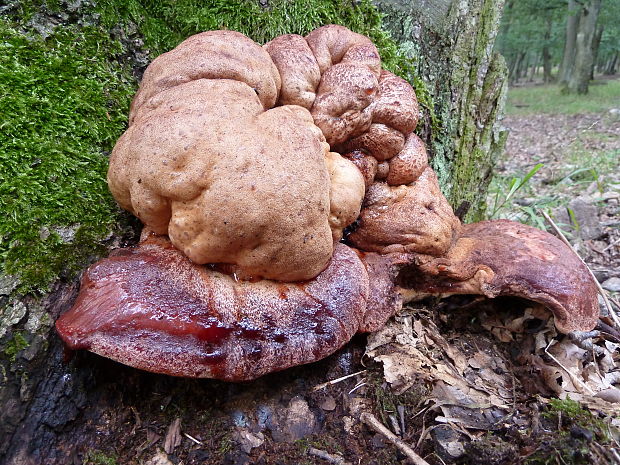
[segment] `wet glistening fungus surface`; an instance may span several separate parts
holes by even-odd
[[[559,239],[538,229],[504,220],[462,225],[441,192],[421,139],[413,133],[418,121],[418,106],[413,88],[404,80],[381,68],[379,53],[370,40],[341,26],[327,25],[305,36],[281,35],[262,47],[237,31],[208,31],[188,38],[175,49],[158,57],[148,68],[131,107],[129,127],[117,143],[110,160],[108,183],[117,203],[137,216],[145,225],[139,245],[117,250],[85,271],[78,300],[55,324],[59,334],[71,349],[86,349],[140,369],[173,375],[240,381],[324,358],[344,345],[357,332],[375,332],[406,302],[434,295],[469,294],[518,296],[543,304],[553,313],[559,331],[592,330],[598,318],[597,290],[582,262]]]

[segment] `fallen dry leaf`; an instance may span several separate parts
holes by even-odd
[[[180,445],[182,441],[181,428],[181,418],[176,418],[170,425],[167,431],[166,436],[164,442],[164,449],[167,454],[171,454],[174,450],[174,449]]]

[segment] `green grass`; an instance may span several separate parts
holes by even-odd
[[[575,95],[563,94],[559,85],[547,85],[519,87],[509,89],[506,110],[508,115],[522,115],[546,113],[551,114],[571,114],[604,112],[612,108],[620,108],[620,80],[602,80],[591,83],[588,95]]]
[[[44,287],[62,271],[80,266],[87,255],[93,253],[95,244],[115,222],[118,210],[107,188],[105,179],[108,161],[104,151],[110,150],[125,127],[129,102],[136,85],[129,77],[129,72],[110,59],[121,52],[120,44],[112,40],[103,29],[94,28],[60,27],[46,40],[27,36],[6,20],[0,20],[0,98],[3,103],[0,109],[0,211],[0,255],[3,273],[19,275],[22,281],[21,292]],[[55,229],[72,225],[77,230],[72,243],[64,243]]]
[[[541,210],[548,212],[558,207],[567,205],[571,199],[580,195],[593,182],[598,182],[597,190],[600,195],[609,188],[610,174],[614,173],[617,167],[620,154],[617,150],[597,151],[588,150],[584,147],[582,142],[576,141],[567,148],[566,155],[566,163],[553,179],[547,181],[547,187],[535,187],[529,179],[514,195],[508,195],[515,179],[523,180],[529,174],[526,170],[508,175],[495,175],[489,187],[488,214],[488,219],[504,218],[520,222],[546,230],[547,226],[539,212]],[[529,205],[519,205],[515,200],[529,198]],[[571,232],[563,231],[567,236],[571,237]],[[495,209],[498,204],[501,208]]]

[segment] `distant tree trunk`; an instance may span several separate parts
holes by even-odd
[[[531,67],[530,72],[529,80],[530,82],[534,81],[537,70],[539,66],[540,61],[540,57],[537,53],[533,58],[533,63]]]
[[[615,51],[614,55],[611,57],[606,66],[604,72],[605,75],[614,75],[616,72],[616,68],[618,61],[620,52],[619,51]]]
[[[566,26],[565,41],[563,55],[558,75],[558,81],[562,84],[568,83],[573,68],[576,48],[576,39],[580,16],[578,6],[576,0],[569,0],[568,5],[568,13]]]
[[[551,14],[547,11],[546,20],[546,26],[544,36],[544,44],[542,49],[543,71],[543,79],[546,84],[552,81],[552,77],[551,72],[552,68],[550,48],[549,47],[549,42],[551,37],[552,23],[553,25]]]
[[[597,27],[594,36],[592,43],[592,62],[590,76],[590,80],[594,79],[595,70],[598,60],[599,50],[604,28],[602,25]]]
[[[593,60],[592,51],[593,43],[597,22],[602,0],[592,0],[582,6],[575,47],[575,57],[573,70],[567,82],[566,90],[570,93],[587,94]]]
[[[528,71],[530,67],[531,57],[531,52],[530,54],[529,52],[525,54],[525,60],[523,65],[521,68],[521,73],[519,77],[519,79],[525,79],[527,80]]]
[[[517,55],[510,72],[510,83],[513,84],[518,82],[520,78],[521,72],[522,64],[526,56],[526,52],[519,52]]]

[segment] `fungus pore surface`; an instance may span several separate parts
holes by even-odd
[[[412,87],[404,80],[383,69],[377,49],[368,38],[336,25],[327,25],[305,36],[283,35],[262,46],[234,31],[209,31],[191,37],[150,64],[132,104],[128,128],[112,151],[108,176],[109,187],[120,205],[140,218],[145,226],[139,245],[119,250],[86,270],[76,304],[56,322],[57,331],[71,349],[86,349],[140,369],[180,376],[206,377],[237,381],[321,359],[344,345],[357,332],[375,331],[408,300],[448,294],[517,295],[543,304],[553,312],[559,331],[590,330],[599,318],[595,287],[584,266],[562,242],[544,232],[506,220],[462,225],[441,193],[422,140],[413,133],[418,120],[418,104]]]

